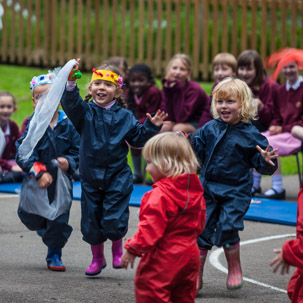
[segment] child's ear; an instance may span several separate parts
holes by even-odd
[[[17,106],[14,106],[14,108],[13,112],[16,112],[18,108]]]
[[[116,99],[120,97],[121,96],[123,91],[122,92],[122,88],[117,88],[116,90],[115,97]]]

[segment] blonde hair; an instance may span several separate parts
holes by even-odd
[[[242,122],[247,122],[251,119],[255,119],[257,108],[255,103],[252,98],[252,93],[250,89],[247,84],[243,81],[239,79],[228,77],[218,84],[215,88],[212,93],[212,102],[211,109],[213,116],[215,119],[219,117],[218,113],[216,109],[216,105],[219,99],[229,99],[231,98],[238,101],[240,105],[239,115]]]
[[[232,54],[224,52],[222,53],[218,53],[213,59],[213,60],[212,64],[213,68],[217,65],[226,65],[230,67],[235,74],[237,71],[237,61],[235,57]]]
[[[175,54],[170,60],[167,65],[166,70],[166,76],[168,72],[168,71],[171,66],[173,62],[174,61],[178,59],[182,61],[182,62],[186,67],[191,74],[192,69],[192,65],[191,60],[189,56],[185,54],[181,54],[181,53],[179,54]]]
[[[144,158],[148,161],[152,162],[159,170],[163,175],[167,177],[171,177],[175,178],[183,174],[191,174],[196,172],[198,165],[198,161],[190,144],[188,140],[182,133],[165,132],[155,136],[148,140],[143,149],[142,153]]]

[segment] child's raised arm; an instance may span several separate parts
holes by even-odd
[[[82,75],[79,69],[80,59],[79,57],[76,61],[78,62],[74,65],[72,70],[69,75],[68,80],[71,81],[76,81],[76,80],[81,78],[82,76]]]
[[[272,149],[274,150],[270,151],[270,145],[267,146],[265,150],[263,150],[258,144],[256,147],[257,149],[260,153],[264,160],[273,166],[275,166],[275,164],[270,160],[276,159],[280,156],[279,155],[274,153],[278,151],[278,149]]]
[[[168,116],[168,114],[163,111],[162,111],[159,109],[153,117],[148,113],[146,113],[147,116],[151,122],[157,126],[162,126],[164,122],[165,118],[166,120]]]

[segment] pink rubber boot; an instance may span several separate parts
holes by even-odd
[[[200,263],[198,275],[197,280],[197,286],[196,284],[197,290],[196,289],[197,293],[202,289],[203,285],[203,274],[204,266],[206,261],[207,253],[208,255],[208,250],[199,248],[200,256]]]
[[[112,250],[113,264],[113,268],[118,269],[122,268],[121,267],[121,260],[123,253],[122,243],[122,239],[116,241],[112,241]]]
[[[104,243],[100,243],[102,244],[92,245],[91,244],[92,257],[93,255],[91,265],[86,269],[85,274],[88,276],[95,276],[101,273],[102,269],[106,267],[106,261],[104,255]]]
[[[243,285],[243,280],[241,267],[240,258],[240,246],[239,242],[231,246],[227,245],[224,248],[224,250],[228,265],[228,275],[226,285],[228,290],[233,290],[241,288]]]

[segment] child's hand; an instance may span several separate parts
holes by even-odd
[[[69,163],[67,159],[63,157],[58,157],[57,160],[62,171],[64,171],[64,172],[68,170],[69,168]]]
[[[148,113],[146,114],[150,121],[157,126],[162,126],[164,122],[164,121],[168,116],[168,114],[163,111],[162,111],[159,109],[153,117]]]
[[[52,181],[53,183],[52,175],[51,177],[50,173],[46,172],[44,173],[43,173],[41,177],[38,179],[38,183],[41,188],[46,188],[51,185]]]
[[[271,261],[270,266],[273,266],[273,273],[276,273],[279,267],[282,266],[280,274],[283,275],[285,273],[289,273],[289,265],[284,262],[283,256],[282,249],[274,249],[274,252],[277,254],[279,254]]]
[[[21,167],[20,166],[16,164],[17,165],[13,165],[11,169],[12,171],[17,172],[22,172],[23,171]]]
[[[263,150],[258,144],[256,147],[257,149],[261,154],[264,160],[273,166],[275,166],[275,164],[270,160],[275,159],[276,159],[280,156],[277,154],[274,153],[278,151],[278,149],[272,149],[274,150],[270,151],[270,146],[269,144],[266,148],[266,150]]]
[[[137,256],[133,254],[128,251],[126,251],[123,255],[121,261],[121,267],[127,269],[128,267],[129,262],[131,266],[132,269],[134,266],[134,261],[136,257]]]
[[[81,78],[82,75],[79,69],[80,58],[79,60],[79,57],[76,61],[78,62],[74,65],[72,70],[69,75],[68,80],[71,81],[76,81],[76,80]]]
[[[282,133],[282,126],[273,125],[271,126],[270,126],[268,130],[269,130],[270,134],[270,135],[274,135]]]

